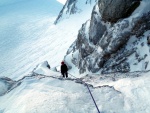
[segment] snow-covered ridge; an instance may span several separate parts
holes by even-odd
[[[3,113],[11,112],[20,113],[18,112],[25,113],[29,112],[31,113],[35,112],[39,113],[43,113],[47,112],[56,113],[56,111],[59,113],[64,112],[68,112],[83,113],[88,112],[97,113],[96,107],[95,107],[93,102],[87,89],[83,84],[76,79],[69,77],[68,79],[64,79],[60,77],[60,73],[54,72],[47,67],[47,63],[45,62],[37,66],[37,68],[33,71],[41,73],[42,72],[44,74],[39,74],[33,73],[29,76],[25,76],[17,82],[19,82],[17,86],[13,89],[2,96],[0,96],[0,111]],[[149,113],[150,109],[149,105],[150,101],[147,99],[150,93],[148,89],[149,89],[149,78],[147,75],[150,73],[143,73],[140,72],[136,73],[130,73],[119,75],[122,73],[106,74],[105,76],[89,75],[80,79],[85,82],[89,85],[89,86],[95,99],[98,106],[101,112],[112,113],[110,112],[122,113],[120,112],[129,113],[133,113],[133,111],[136,113]],[[11,81],[8,78],[4,81]],[[143,97],[143,93],[145,96]],[[82,105],[82,110],[81,108]]]
[[[15,83],[16,82],[6,77],[1,77],[0,80],[0,96],[2,96],[3,95],[11,89]]]
[[[60,12],[57,18],[54,23],[56,24],[60,21],[68,18],[72,15],[75,14],[80,13],[87,10],[87,7],[89,11],[89,8],[93,6],[96,2],[96,0],[67,0],[67,1],[64,6],[62,10]]]

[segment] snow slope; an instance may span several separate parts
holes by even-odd
[[[50,29],[50,25],[51,25],[58,14],[60,9],[62,8],[62,5],[58,2],[54,0],[26,0],[18,2],[14,1],[14,3],[10,5],[11,1],[6,4],[0,7],[0,53],[2,53],[0,59],[0,63],[1,67],[0,68],[1,72],[0,76],[8,76],[13,78],[15,76],[17,77],[23,74],[25,74],[25,72],[29,73],[28,69],[29,70],[33,70],[32,69],[31,67],[36,65],[37,63],[38,65],[38,60],[39,56],[43,54],[44,50],[39,50],[41,49],[36,47],[39,46],[39,39],[44,38],[46,39],[48,36],[46,37],[47,30]],[[35,65],[33,62],[35,59]]]
[[[150,72],[142,73],[144,72],[136,72],[132,73],[118,73],[102,75],[98,76],[94,75],[85,77],[83,81],[85,81],[90,84],[94,86],[93,87],[97,88],[104,87],[113,87],[116,91],[120,92],[123,97],[120,101],[120,104],[122,99],[122,103],[123,102],[121,106],[123,106],[123,111],[118,111],[118,113],[149,113],[150,111],[150,102],[149,98],[150,92],[149,82],[150,78],[149,76]],[[108,103],[112,101],[112,98],[109,99]],[[107,92],[106,94],[103,95],[107,95]],[[112,112],[107,112],[110,113]]]
[[[77,84],[72,81],[63,81],[54,79],[50,79],[46,78],[40,79],[38,77],[34,78],[26,78],[20,86],[19,86],[11,92],[2,97],[2,99],[0,96],[0,101],[1,105],[0,107],[0,111],[7,113],[50,113],[48,112],[55,113],[63,113],[61,112],[68,113],[74,113],[72,112],[79,113],[92,112],[94,113],[95,109],[91,100],[89,103],[90,96],[89,96],[85,87],[79,84]],[[4,103],[2,103],[2,102],[6,100],[8,100]],[[82,109],[81,110],[80,106],[83,105]],[[70,87],[67,86],[70,84]],[[60,74],[56,74],[54,75],[58,75]],[[76,108],[78,109],[73,109]]]
[[[67,50],[72,42],[76,39],[78,31],[84,21],[90,18],[90,13],[93,7],[89,5],[89,10],[85,11],[73,16],[69,19],[65,20],[58,25],[53,25],[54,21],[62,7],[62,5],[58,2],[54,0],[25,0],[23,1],[17,2],[13,4],[4,5],[0,7],[0,35],[0,53],[2,53],[0,59],[0,68],[1,72],[0,76],[6,76],[15,79],[21,78],[31,72],[36,65],[46,60],[47,60],[52,67],[59,65],[65,55]]]
[[[50,113],[48,112],[55,113],[98,113],[95,106],[85,85],[78,82],[74,79],[72,77],[68,79],[64,79],[60,77],[60,73],[51,71],[46,66],[46,62],[36,67],[35,72],[41,73],[46,75],[37,75],[35,76],[31,75],[22,79],[17,82],[18,86],[11,91],[0,97],[0,111],[3,113]],[[123,74],[117,73],[115,74],[101,76],[93,75],[82,78],[82,80],[88,84],[92,93],[99,108],[102,113],[149,113],[150,109],[149,104],[150,104],[149,97],[150,93],[149,88],[149,76],[148,78],[149,73],[133,73]]]

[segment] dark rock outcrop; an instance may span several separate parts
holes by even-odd
[[[80,53],[82,58],[85,58],[86,57],[93,52],[94,49],[93,48],[90,44],[90,41],[88,40],[89,38],[88,34],[86,33],[89,32],[87,28],[88,28],[88,25],[89,21],[86,22],[86,23],[82,25],[82,27],[79,31],[78,38],[76,44],[78,50],[79,48],[79,53]]]
[[[105,33],[99,42],[99,44],[98,45],[103,49],[105,54],[109,54],[114,53],[118,50],[126,43],[130,36],[131,35],[129,26],[129,22],[128,20],[124,20],[122,21],[121,21],[116,24],[106,32]],[[126,30],[127,28],[128,30]]]
[[[55,24],[56,24],[64,18],[69,18],[69,16],[74,14],[82,12],[82,8],[77,6],[79,5],[77,3],[80,1],[78,0],[67,0],[65,4],[59,14],[54,23]],[[86,4],[84,5],[88,4],[92,4],[93,1],[96,2],[97,0],[82,0],[82,3],[85,3],[81,5],[83,5]]]
[[[103,35],[106,30],[106,26],[104,25],[103,24],[101,20],[100,14],[97,12],[96,13],[96,9],[97,5],[96,5],[93,10],[91,19],[90,23],[89,34],[90,43],[91,41],[95,46],[97,44]]]
[[[136,35],[137,37],[142,36],[145,31],[150,30],[150,12],[147,13],[143,15],[143,16],[136,19],[135,18],[134,25],[134,26],[132,30],[132,33]]]
[[[105,21],[113,22],[117,22],[119,19],[124,18],[125,18],[131,15],[134,10],[140,5],[140,1],[142,0],[99,0],[98,4],[99,6],[99,10],[102,16],[102,19]]]
[[[1,77],[0,80],[1,89],[0,90],[0,96],[4,95],[6,93],[11,89],[16,82],[17,81],[14,81],[11,79],[7,77]]]

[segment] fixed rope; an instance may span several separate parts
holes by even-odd
[[[93,101],[96,108],[98,112],[99,113],[100,113],[100,111],[93,96],[91,91],[87,83],[84,82],[80,79],[76,77],[69,73],[68,74],[70,75],[75,78],[75,79],[80,81],[81,83],[85,84],[88,90]],[[34,72],[32,73],[36,76],[37,75],[42,75],[44,77],[50,77],[58,79],[57,77],[51,76],[47,76],[42,74],[38,74]]]
[[[75,78],[79,80],[84,84],[85,84],[88,90],[93,101],[98,112],[99,113],[100,113],[100,111],[93,96],[91,91],[87,83],[84,82],[80,79],[76,77],[69,73],[68,74]]]

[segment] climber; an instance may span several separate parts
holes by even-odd
[[[61,64],[61,74],[64,75],[62,76],[67,78],[68,76],[68,71],[67,73],[68,69],[68,68],[66,64],[62,61]]]

